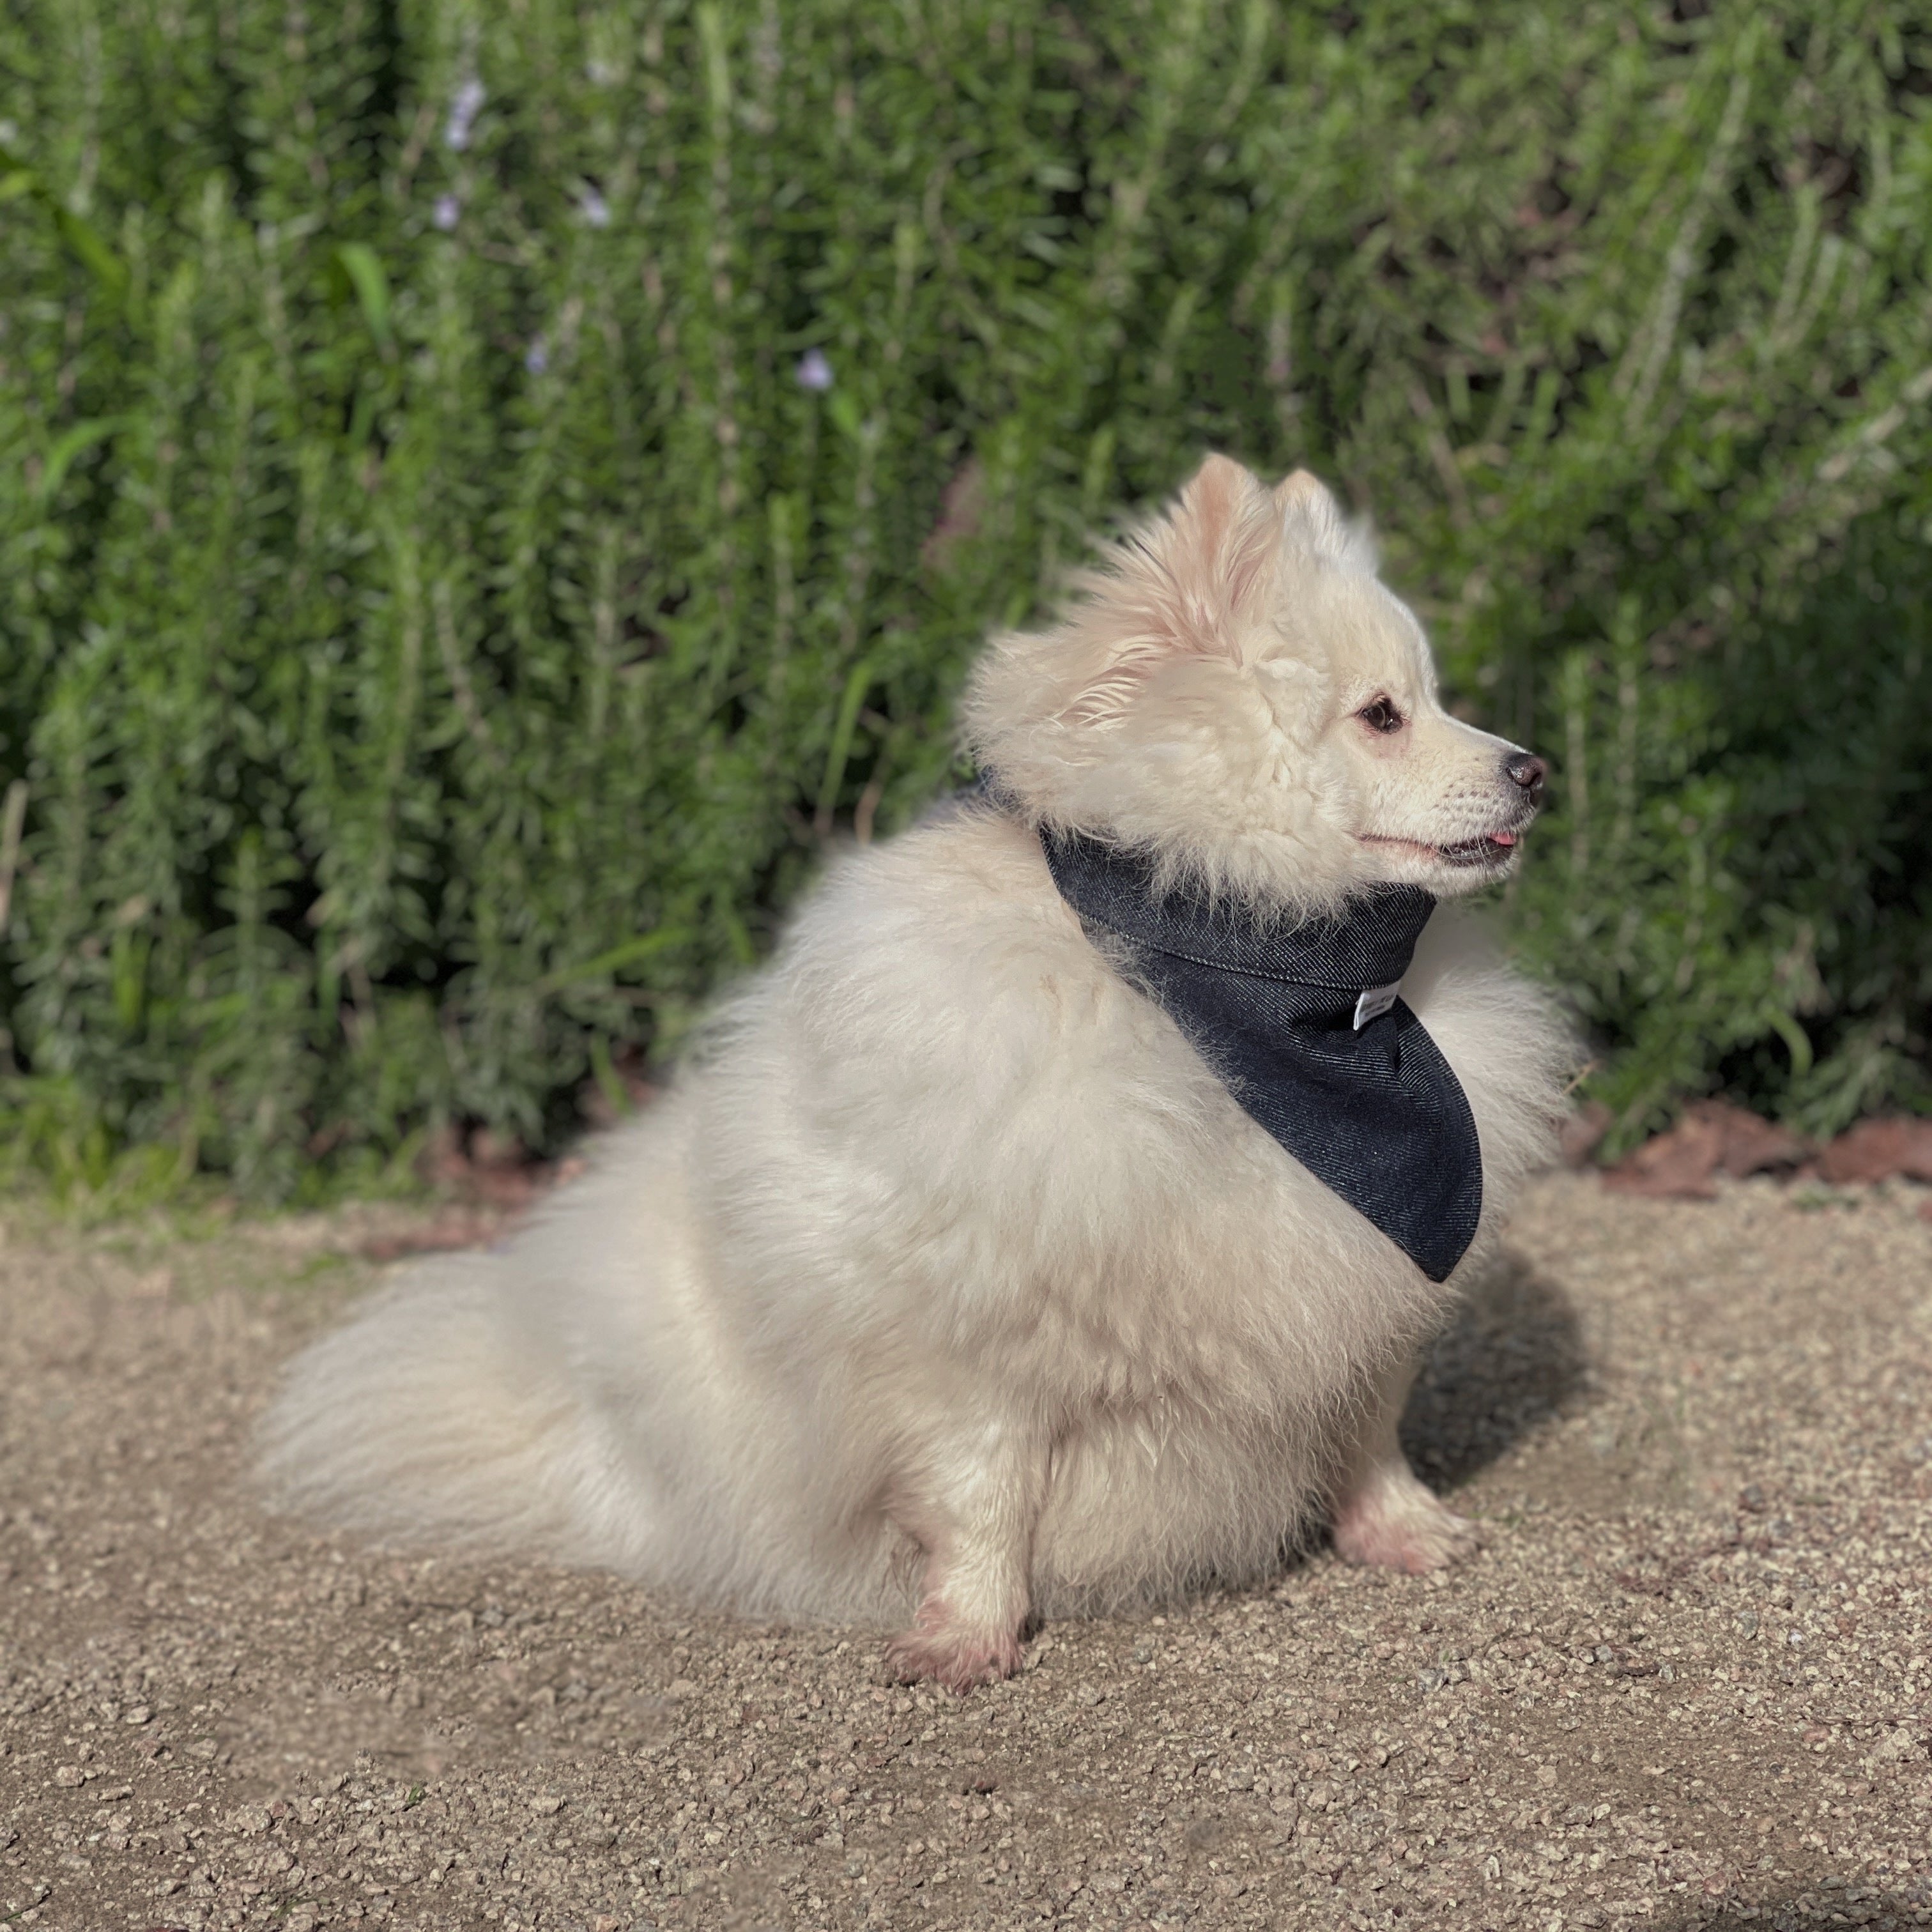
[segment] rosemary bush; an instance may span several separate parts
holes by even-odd
[[[1038,609],[1096,526],[1166,492],[1210,445],[1272,471],[1311,464],[1375,511],[1394,578],[1430,620],[1459,704],[1556,760],[1559,796],[1509,909],[1522,946],[1575,994],[1624,1139],[1716,1086],[1823,1130],[1877,1106],[1925,1106],[1932,676],[1927,666],[1931,40],[1911,8],[1830,0],[1640,10],[1606,0],[1366,0],[1336,13],[1250,0],[911,0],[892,8],[842,0],[15,0],[0,16],[0,1019],[14,1142],[64,1180],[173,1181],[201,1168],[274,1197],[393,1167],[433,1122],[472,1120],[553,1145],[622,1056],[670,1042],[718,977],[754,959],[829,840],[901,824],[949,777],[950,697],[979,636]]]

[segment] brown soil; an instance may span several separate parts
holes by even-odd
[[[1711,1203],[1650,1201],[1564,1176],[1534,1192],[1500,1267],[1438,1349],[1408,1420],[1418,1464],[1484,1525],[1484,1551],[1451,1576],[1421,1580],[1352,1571],[1318,1552],[1265,1592],[1208,1599],[1164,1618],[1048,1627],[1015,1682],[961,1700],[880,1684],[874,1633],[753,1626],[696,1613],[604,1576],[400,1558],[264,1520],[238,1484],[248,1429],[282,1358],[373,1278],[359,1253],[399,1231],[368,1214],[235,1229],[196,1242],[125,1228],[80,1234],[14,1208],[0,1262],[0,1921],[61,1928],[425,1927],[630,1932],[644,1927],[1432,1926],[1448,1928],[1927,1924],[1932,1910],[1932,1233],[1910,1187],[1851,1195],[1720,1180]]]

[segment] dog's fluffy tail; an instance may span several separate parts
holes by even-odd
[[[566,1494],[580,1419],[566,1379],[520,1332],[502,1288],[502,1260],[488,1254],[438,1257],[364,1309],[348,1326],[316,1342],[296,1358],[262,1427],[259,1478],[271,1501],[294,1514],[410,1544],[532,1551],[556,1549],[574,1513]]]

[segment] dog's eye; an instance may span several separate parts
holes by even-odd
[[[1390,734],[1401,729],[1404,722],[1401,714],[1388,698],[1378,697],[1357,714],[1374,730],[1382,734]]]

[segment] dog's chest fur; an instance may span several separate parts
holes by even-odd
[[[1164,1013],[1124,982],[1059,898],[1031,834],[988,811],[966,806],[843,868],[806,910],[776,968],[740,1003],[701,1083],[694,1168],[734,1324],[796,1387],[807,1372],[834,1408],[872,1404],[880,1455],[890,1455],[895,1407],[967,1401],[1043,1420],[1055,1441],[1060,1508],[1049,1508],[1042,1540],[1051,1569],[1054,1522],[1083,1525],[1070,1573],[1105,1568],[1089,1506],[1104,1493],[1107,1543],[1169,1532],[1180,1488],[1301,1490],[1274,1504],[1268,1534],[1320,1485],[1324,1434],[1354,1385],[1438,1319],[1444,1297],[1378,1232],[1296,1164],[1243,1112]],[[1419,950],[1408,994],[1466,1087],[1483,1137],[1490,1205],[1467,1267],[1479,1261],[1523,1167],[1544,1150],[1550,1126],[1534,1118],[1548,1048],[1537,1007],[1449,928]],[[1203,1499],[1182,1516],[1226,1516]]]

